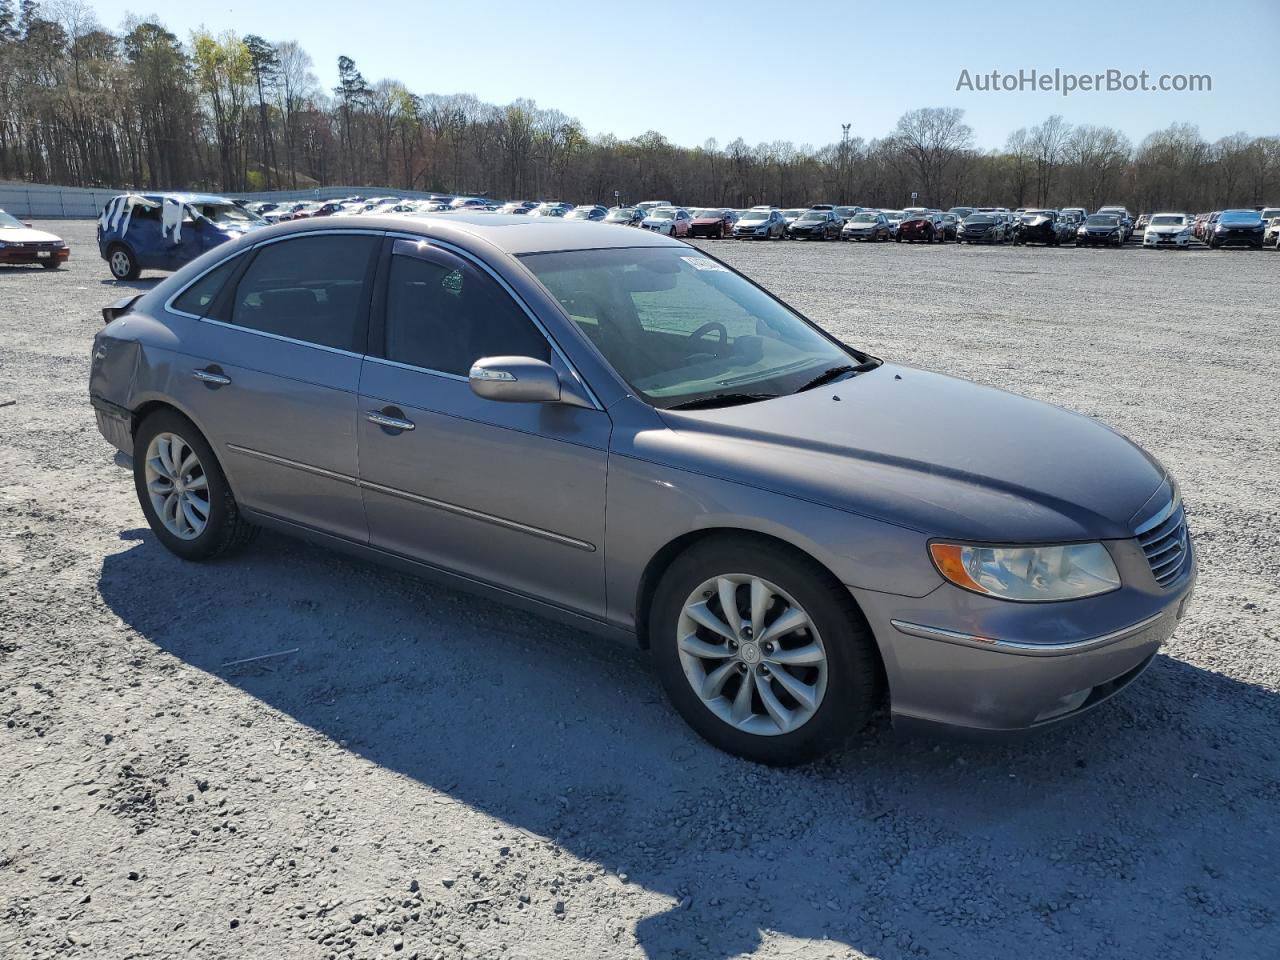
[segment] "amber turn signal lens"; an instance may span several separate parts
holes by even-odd
[[[957,585],[976,592],[986,594],[990,592],[970,576],[963,561],[964,548],[959,545],[939,543],[932,543],[929,549],[934,562],[940,573],[947,579]]]

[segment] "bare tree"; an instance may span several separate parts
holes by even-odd
[[[1066,145],[1070,135],[1070,125],[1066,123],[1060,115],[1053,115],[1030,131],[1030,144],[1035,165],[1037,186],[1036,193],[1036,206],[1045,206],[1048,202],[1054,177],[1062,161]]]
[[[952,107],[930,107],[909,111],[898,120],[894,136],[919,181],[926,203],[941,203],[940,188],[949,166],[954,163],[959,152],[969,149],[973,142],[973,130],[963,122],[964,110]]]

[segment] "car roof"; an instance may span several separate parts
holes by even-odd
[[[157,200],[172,199],[187,203],[235,205],[233,201],[227,197],[208,194],[181,192],[149,192],[147,193],[121,194],[118,196],[140,196],[148,200]],[[289,201],[274,201],[279,203]]]
[[[687,246],[680,242],[651,231],[606,229],[592,222],[559,218],[530,218],[518,215],[453,213],[445,215],[430,214],[386,216],[371,214],[360,217],[358,228],[433,237],[473,250],[479,245],[487,245],[513,256],[531,253],[607,248]],[[291,221],[256,230],[249,234],[254,242],[278,236],[333,230],[337,228],[323,218]],[[344,222],[342,229],[355,229]]]

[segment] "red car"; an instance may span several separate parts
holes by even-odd
[[[911,242],[921,241],[929,243],[940,242],[945,242],[945,230],[939,215],[928,213],[913,213],[901,222],[896,238],[898,242],[906,241]]]
[[[689,226],[688,237],[705,237],[721,239],[732,235],[733,225],[736,219],[732,212],[727,209],[710,208],[694,210],[692,214],[693,218]]]
[[[33,229],[29,223],[24,223],[0,209],[0,264],[39,264],[47,269],[56,269],[69,258],[69,249],[64,241],[55,235]]]

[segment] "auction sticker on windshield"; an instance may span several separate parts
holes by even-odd
[[[701,257],[684,256],[680,258],[696,269],[704,271],[709,271],[728,272],[727,268],[721,264],[708,258]]]

